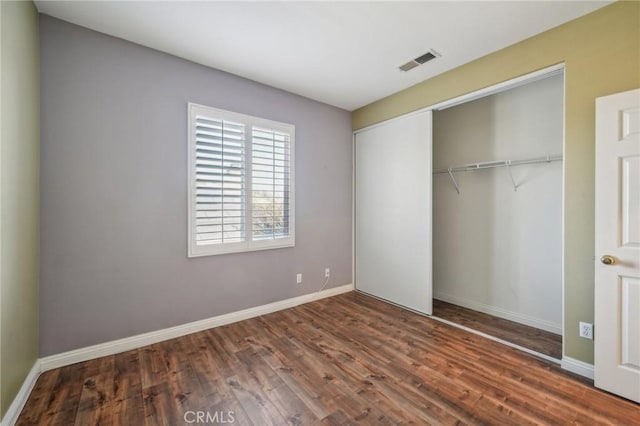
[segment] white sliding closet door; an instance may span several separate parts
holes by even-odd
[[[413,310],[428,314],[432,313],[431,223],[432,219],[432,112],[428,111],[391,121],[356,134],[355,139],[355,283],[358,290]]]

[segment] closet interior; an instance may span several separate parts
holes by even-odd
[[[433,194],[432,203],[433,223],[433,316],[456,323],[557,359],[562,357],[562,238],[564,77],[561,71],[549,77],[485,97],[433,112]]]

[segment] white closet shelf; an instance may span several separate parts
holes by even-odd
[[[504,167],[508,168],[510,177],[515,191],[517,191],[518,185],[515,181],[510,169],[511,166],[515,166],[540,163],[547,163],[559,161],[563,161],[562,155],[549,156],[518,160],[504,160],[467,164],[459,166],[446,168],[435,169],[432,174],[441,174],[448,173],[458,194],[460,193],[460,189],[454,177],[453,173],[467,171]]]
[[[483,169],[493,168],[497,167],[514,166],[529,164],[546,163],[558,161],[562,161],[563,158],[560,154],[555,156],[550,156],[519,160],[509,160],[493,161],[477,163],[467,164],[459,166],[446,168],[437,169],[433,171],[433,174],[444,174],[442,173],[469,171]]]

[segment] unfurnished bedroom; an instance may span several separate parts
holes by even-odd
[[[0,425],[259,425],[640,424],[640,2],[630,1],[311,1],[4,1],[0,1]]]

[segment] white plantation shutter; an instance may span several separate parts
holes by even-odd
[[[290,184],[290,134],[259,128],[252,128],[252,235],[254,240],[276,239],[289,237],[290,221],[290,204],[289,200]]]
[[[197,245],[214,244],[243,241],[245,236],[245,182],[244,151],[245,137],[244,124],[198,115],[195,119],[195,180],[196,198],[195,202],[196,224],[195,236]]]
[[[294,126],[189,103],[189,257],[292,246],[294,242],[294,199],[293,162]]]

